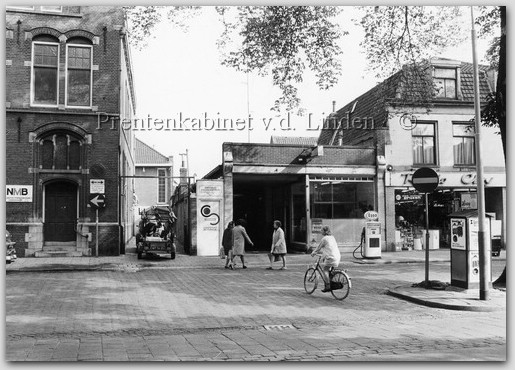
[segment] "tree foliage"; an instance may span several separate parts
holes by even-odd
[[[298,85],[303,82],[303,77],[308,69],[314,73],[318,87],[322,89],[328,89],[336,83],[341,72],[341,50],[337,42],[345,33],[333,19],[342,8],[327,6],[239,6],[237,7],[215,7],[225,28],[217,43],[222,54],[222,64],[246,73],[255,72],[262,76],[271,76],[273,84],[280,89],[280,96],[275,102],[273,109],[278,111],[283,107],[290,111],[299,108]],[[141,7],[127,7],[131,39],[138,48],[144,47],[156,24],[166,19],[170,22],[181,27],[185,27],[185,14],[189,17],[197,12],[199,7],[163,7],[153,6]]]
[[[298,84],[302,82],[307,69],[314,72],[319,89],[328,89],[336,83],[341,72],[341,63],[340,56],[342,52],[338,44],[339,37],[347,33],[341,31],[333,19],[339,12],[341,8],[325,6],[241,6],[239,7],[221,7],[217,9],[222,16],[225,28],[219,44],[224,53],[223,64],[244,72],[256,72],[263,76],[271,75],[273,84],[281,89],[282,95],[275,103],[274,109],[278,111],[282,105],[291,110],[298,107],[300,102],[298,95]],[[229,16],[230,12],[237,13]],[[242,42],[235,43],[234,39]]]
[[[400,70],[403,65],[417,65],[430,58],[438,55],[444,48],[458,44],[466,38],[466,34],[455,19],[462,16],[462,8],[455,6],[369,6],[360,8],[365,12],[359,21],[365,33],[364,39],[360,44],[364,51],[369,64],[369,69],[379,78],[385,78]]]

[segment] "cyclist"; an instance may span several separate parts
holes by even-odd
[[[331,291],[329,271],[333,268],[338,267],[341,257],[340,251],[339,251],[336,240],[332,234],[332,233],[328,225],[324,225],[321,230],[323,236],[318,246],[311,254],[311,256],[314,256],[320,252],[323,257],[321,263],[323,270],[325,287],[321,292],[326,292]]]

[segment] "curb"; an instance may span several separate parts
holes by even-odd
[[[476,305],[471,305],[453,304],[436,301],[428,299],[419,298],[412,295],[396,292],[395,289],[401,288],[399,287],[387,290],[386,294],[415,303],[426,306],[435,308],[439,308],[451,310],[469,311],[478,312],[492,312],[501,311],[504,309],[502,308],[491,305],[489,306],[483,305],[480,306]]]

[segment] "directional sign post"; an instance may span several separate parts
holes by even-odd
[[[98,217],[99,212],[99,208],[104,208],[105,206],[105,196],[104,194],[92,193],[94,194],[90,194],[89,200],[89,204],[95,209],[96,213],[96,257],[100,256],[99,255],[98,249],[99,245],[98,241],[99,227],[99,215]]]
[[[105,195],[103,194],[98,194],[94,193],[96,194],[90,194],[89,202],[92,207],[98,210],[100,208],[104,208],[105,206]]]
[[[415,171],[412,177],[412,183],[416,190],[422,193],[425,193],[425,213],[426,229],[425,252],[425,285],[427,289],[429,286],[429,239],[430,241],[429,232],[429,226],[428,203],[428,193],[432,193],[437,187],[439,183],[439,176],[432,168],[422,167]]]

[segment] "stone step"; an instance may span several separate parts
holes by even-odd
[[[45,242],[43,246],[43,251],[64,251],[69,252],[76,251],[77,246],[75,241],[67,242],[59,242],[51,241],[49,242]]]
[[[44,241],[44,246],[60,246],[67,247],[76,246],[76,241],[68,241],[64,242],[54,241],[46,241],[45,243]]]
[[[82,252],[76,251],[77,250],[73,251],[36,251],[35,253],[35,257],[82,257]]]

